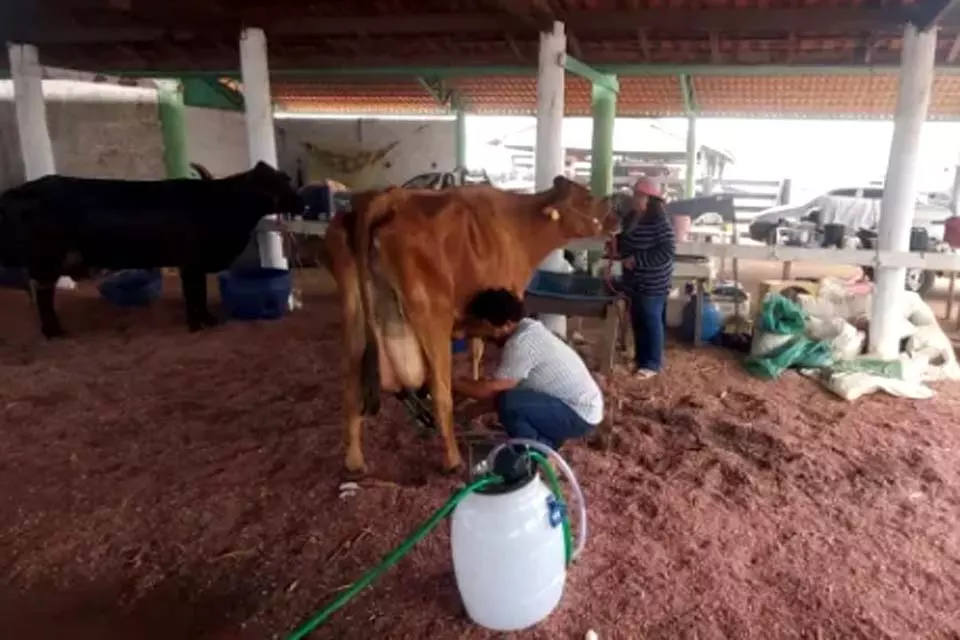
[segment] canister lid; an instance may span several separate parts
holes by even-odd
[[[528,448],[522,445],[509,445],[500,450],[494,460],[493,467],[490,472],[503,478],[503,482],[485,487],[477,492],[488,495],[509,493],[525,487],[537,476],[537,463],[529,456]]]

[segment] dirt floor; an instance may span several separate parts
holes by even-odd
[[[308,294],[305,309],[277,323],[233,323],[199,335],[187,333],[175,290],[151,310],[116,311],[98,299],[89,286],[60,296],[59,307],[71,338],[49,344],[39,339],[33,312],[22,293],[0,291],[0,619],[9,638],[95,640],[281,638],[363,573],[447,498],[457,480],[439,475],[440,441],[420,439],[394,400],[368,430],[365,446],[375,477],[352,500],[337,500],[341,456],[339,335],[336,303],[328,296]],[[849,405],[793,373],[772,384],[748,378],[734,357],[717,349],[670,348],[666,374],[652,382],[610,378],[611,398],[621,401],[609,452],[575,444],[567,456],[585,488],[592,538],[572,572],[561,608],[537,629],[514,637],[546,640],[579,639],[591,628],[603,639],[960,638],[960,394],[946,386],[933,401],[918,402],[873,396]],[[465,622],[453,581],[445,525],[312,637],[334,639],[475,639],[496,637]]]

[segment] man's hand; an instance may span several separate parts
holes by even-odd
[[[463,421],[468,422],[484,416],[494,412],[495,410],[491,402],[485,401],[467,400],[456,407],[455,412]]]
[[[481,400],[491,399],[502,392],[513,388],[520,382],[516,380],[488,379],[475,380],[459,378],[461,379],[453,379],[451,387],[452,391],[459,396]]]
[[[634,269],[636,265],[635,257],[631,255],[622,260],[622,264],[625,269]]]

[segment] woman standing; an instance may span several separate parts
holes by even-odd
[[[624,285],[629,301],[631,323],[634,336],[636,371],[637,377],[645,379],[658,375],[662,367],[665,338],[666,303],[671,290],[675,256],[674,230],[665,212],[663,196],[659,185],[651,178],[641,178],[634,184],[631,210],[624,220],[624,228],[617,238],[616,258],[622,260]]]

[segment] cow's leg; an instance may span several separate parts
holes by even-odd
[[[362,446],[363,417],[365,413],[375,414],[379,409],[379,389],[369,390],[365,399],[362,378],[367,336],[367,328],[364,322],[356,264],[351,253],[346,232],[342,225],[333,224],[328,228],[325,245],[328,253],[330,270],[336,282],[340,301],[341,327],[344,340],[342,362],[342,393],[341,400],[345,423],[344,435],[345,445],[344,467],[348,477],[363,476],[367,471]]]
[[[453,405],[451,385],[452,369],[452,352],[448,338],[452,333],[452,324],[439,327],[436,318],[444,316],[429,307],[422,310],[411,310],[411,324],[417,332],[417,336],[430,366],[430,387],[435,417],[439,425],[445,450],[445,468],[447,472],[456,473],[462,470],[462,461],[456,440],[453,422]]]
[[[345,437],[346,441],[346,450],[344,464],[348,476],[357,477],[365,475],[367,471],[362,448],[362,434],[363,422],[360,377],[360,369],[361,359],[347,354],[349,360],[347,364],[346,377],[343,383],[342,403],[346,421]]]
[[[342,401],[345,420],[345,441],[346,448],[344,466],[349,477],[364,476],[367,472],[362,446],[362,433],[365,414],[376,414],[379,409],[379,389],[368,389],[364,382],[364,370],[373,364],[365,359],[370,357],[367,329],[364,325],[358,287],[353,287],[357,280],[344,277],[341,281],[338,277],[338,283],[345,282],[340,287],[342,327],[345,343],[345,353],[343,358],[344,374]],[[338,276],[351,271],[349,264],[345,266],[338,263],[337,267],[341,270]],[[379,358],[379,353],[373,343],[374,354]]]
[[[220,324],[219,319],[210,312],[208,301],[207,274],[205,270],[199,273],[197,285],[197,310],[202,327],[213,327]]]
[[[475,337],[470,339],[470,350],[472,370],[472,376],[474,380],[479,380],[482,373],[482,359],[484,351],[484,344],[482,338]]]
[[[35,299],[43,335],[49,339],[66,336],[55,310],[54,297],[59,273],[54,271],[46,272],[31,272],[31,277],[35,284],[34,289]]]
[[[456,473],[462,470],[462,461],[456,440],[453,422],[453,405],[451,385],[452,367],[452,354],[448,344],[448,340],[441,340],[442,346],[435,345],[427,350],[427,356],[432,364],[431,393],[433,397],[434,411],[439,424],[445,450],[445,470],[451,473]],[[449,330],[439,335],[449,335]]]
[[[206,272],[202,269],[191,267],[181,267],[180,272],[182,290],[185,306],[186,321],[190,331],[194,332],[217,324],[217,320],[209,311],[207,304]]]

